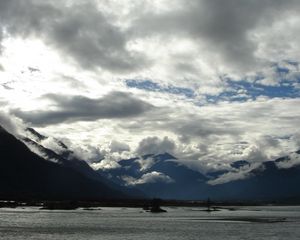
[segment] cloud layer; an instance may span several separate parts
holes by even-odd
[[[73,60],[84,68],[102,68],[111,71],[121,72],[126,71],[133,70],[142,66],[146,63],[145,59],[141,58],[137,53],[129,52],[126,48],[127,37],[121,28],[113,24],[111,20],[105,16],[103,12],[92,2],[67,3],[63,1],[46,1],[40,2],[32,0],[1,0],[1,11],[3,26],[0,37],[5,33],[11,36],[24,37],[40,37],[47,44],[63,53],[67,60]]]
[[[98,99],[92,99],[82,96],[66,96],[50,94],[42,97],[51,101],[57,110],[23,112],[20,110],[13,110],[13,113],[17,116],[35,125],[44,125],[61,123],[66,122],[89,121],[95,121],[99,119],[104,119],[125,118],[140,115],[152,109],[152,105],[136,98],[131,96],[129,94],[122,92],[112,92]]]
[[[300,149],[299,135],[300,57],[299,11],[300,1],[258,0],[247,1],[197,0],[193,1],[175,0],[171,3],[165,0],[127,1],[98,0],[74,1],[0,0],[0,105],[4,113],[19,124],[23,121],[27,124],[50,136],[61,138],[71,144],[79,156],[86,157],[89,162],[98,166],[100,159],[104,159],[101,166],[115,167],[120,159],[147,154],[169,152],[173,154],[184,164],[202,171],[226,168],[229,162],[243,159],[257,163]],[[2,117],[3,124],[13,130],[12,126]]]

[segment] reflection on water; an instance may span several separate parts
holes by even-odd
[[[264,239],[276,239],[280,240],[285,239],[293,240],[300,239],[300,207],[241,207],[234,211],[224,210],[208,213],[199,208],[165,208],[169,211],[165,213],[156,214],[145,212],[140,209],[128,208],[103,208],[91,211],[81,209],[73,211],[42,211],[35,208],[0,209],[0,239],[6,240],[15,239],[69,239],[82,240],[99,239],[103,240],[116,239],[137,239],[141,240],[148,239],[205,239],[213,240],[234,239],[253,239],[257,240]]]

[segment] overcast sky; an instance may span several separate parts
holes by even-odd
[[[42,133],[64,140],[95,167],[111,166],[119,159],[151,153],[169,152],[184,162],[197,168],[213,168],[235,160],[264,161],[300,149],[300,72],[300,0],[171,0],[42,0],[0,0],[0,101],[1,113],[20,124],[33,127]],[[99,164],[99,159],[106,159]]]

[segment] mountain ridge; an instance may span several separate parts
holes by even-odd
[[[203,174],[197,171],[191,169],[177,162],[175,157],[167,160],[163,158],[163,155],[147,155],[147,157],[136,158],[119,161],[120,168],[116,169],[103,170],[99,170],[104,176],[109,174],[113,180],[121,184],[134,184],[137,188],[147,192],[150,196],[168,199],[183,199],[187,200],[212,198],[222,200],[232,200],[236,201],[243,200],[267,200],[269,201],[288,198],[296,198],[300,200],[300,191],[297,186],[300,182],[300,165],[299,163],[289,168],[280,168],[277,163],[285,161],[291,161],[290,157],[286,156],[270,161],[264,162],[260,164],[254,165],[244,160],[231,163],[232,171],[226,170],[210,172]],[[151,157],[154,163],[147,169],[142,171],[140,161],[146,161]],[[217,184],[207,184],[212,180],[217,180],[221,181]],[[151,178],[151,174],[157,180],[155,181]],[[293,154],[300,154],[299,150]],[[173,181],[167,181],[170,177]],[[158,160],[163,159],[167,161]]]
[[[299,158],[300,150],[272,161],[263,162],[256,166],[244,160],[234,162],[230,165],[231,169],[211,172],[204,174],[185,166],[175,157],[168,153],[154,155],[150,154],[130,159],[125,159],[118,162],[120,168],[110,169],[101,169],[94,171],[86,162],[76,158],[71,150],[62,142],[62,153],[58,153],[40,144],[38,140],[46,140],[46,136],[40,134],[33,129],[28,131],[36,135],[35,141],[25,136],[19,140],[0,126],[0,154],[1,158],[0,179],[0,198],[7,199],[17,198],[36,199],[113,199],[132,198],[133,196],[141,198],[154,197],[166,199],[191,200],[201,200],[209,198],[224,201],[280,201],[286,199],[293,199],[293,201],[300,201],[300,191],[298,185],[300,181],[300,163]],[[40,156],[30,151],[24,142],[40,152]],[[55,162],[45,160],[42,156]],[[207,184],[212,181],[216,184]]]
[[[0,153],[1,157],[0,162],[1,166],[0,171],[0,198],[5,199],[36,199],[59,200],[72,200],[76,199],[87,200],[118,198],[127,198],[128,196],[122,192],[111,189],[106,184],[94,181],[86,177],[73,169],[45,160],[31,151],[29,149],[25,144],[9,133],[0,125]]]

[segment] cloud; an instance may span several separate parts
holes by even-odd
[[[141,67],[145,64],[145,60],[133,52],[126,51],[126,34],[123,33],[121,29],[111,23],[93,4],[81,4],[70,7],[70,10],[65,9],[64,15],[60,15],[55,22],[50,22],[51,26],[51,31],[44,34],[51,39],[53,44],[60,50],[65,52],[74,58],[85,68],[101,67],[109,70],[119,72],[131,70]]]
[[[98,147],[93,146],[89,145],[78,145],[72,144],[70,147],[70,151],[71,149],[73,153],[76,158],[86,161],[94,167],[95,166],[103,161],[107,152],[103,150]]]
[[[8,115],[2,112],[0,114],[0,125],[6,130],[10,132],[14,132],[16,131],[16,127],[15,125]]]
[[[23,141],[26,145],[31,151],[44,159],[45,159],[49,161],[56,163],[59,163],[59,159],[49,157],[34,141],[30,142],[32,141]],[[52,150],[55,150],[51,148],[49,148]]]
[[[60,144],[61,142],[57,139],[52,137],[48,137],[40,141],[40,144],[45,147],[52,150],[57,153],[59,154],[64,152],[65,151],[67,150]]]
[[[10,133],[16,136],[22,135],[24,132],[24,124],[21,119],[18,118],[6,112],[2,111],[0,111],[0,126]]]
[[[276,164],[278,168],[282,168],[285,169],[293,167],[300,164],[300,155],[298,150],[298,153],[292,153],[288,155],[287,159],[286,159],[282,161],[277,162]]]
[[[227,183],[233,181],[239,180],[246,179],[252,176],[253,174],[252,172],[254,169],[263,171],[263,167],[259,164],[253,164],[248,166],[240,168],[240,169],[226,173],[215,179],[211,180],[210,179],[207,183],[211,185],[217,185]]]
[[[144,67],[147,61],[146,59],[133,51],[128,51],[126,46],[127,40],[126,33],[119,27],[112,23],[112,19],[109,19],[93,1],[74,3],[66,3],[63,1],[46,1],[39,3],[33,0],[9,0],[1,0],[1,6],[2,33],[4,28],[8,35],[25,37],[40,37],[48,45],[59,51],[65,56],[66,60],[73,60],[85,69],[91,69],[100,68],[114,72],[124,72]],[[2,34],[0,40],[3,38]]]
[[[140,155],[140,156],[148,154],[156,154],[168,152],[169,153],[173,153],[176,147],[175,142],[170,139],[167,137],[162,138],[164,139],[160,139],[157,137],[150,137],[143,139],[139,144],[136,150],[136,153]]]
[[[163,87],[158,84],[153,82],[149,80],[141,80],[127,79],[129,80],[125,80],[125,84],[130,88],[134,88],[141,89],[149,91],[153,91],[164,92],[174,94],[183,95],[183,96],[191,98],[194,97],[194,92],[192,89],[182,88],[178,88],[173,86]]]
[[[258,26],[265,26],[269,27],[276,19],[280,19],[291,12],[296,12],[300,5],[298,1],[292,0],[284,1],[256,0],[247,2],[231,0],[227,1],[217,0],[203,0],[188,2],[179,0],[180,7],[172,11],[160,12],[150,12],[144,9],[147,13],[136,19],[134,31],[140,38],[151,36],[161,36],[179,39],[186,38],[196,40],[199,47],[207,50],[202,52],[209,57],[215,57],[215,60],[226,66],[233,68],[237,71],[253,69],[261,60],[255,56],[260,44],[252,37],[252,32],[256,30]]]
[[[171,5],[167,0],[139,1],[135,0],[109,1],[0,0],[0,62],[4,69],[0,73],[0,106],[23,119],[29,124],[37,126],[49,136],[59,137],[62,132],[81,156],[96,164],[103,160],[103,165],[117,166],[115,162],[123,158],[152,153],[171,152],[181,163],[204,172],[213,169],[227,169],[230,162],[243,159],[253,162],[260,162],[272,159],[285,153],[299,149],[299,91],[300,33],[299,0],[257,0],[245,1],[200,0],[194,1],[174,0]],[[29,69],[40,69],[34,73]],[[151,160],[143,166],[151,165]]]
[[[160,109],[160,116],[155,115],[155,114],[128,122],[122,122],[118,123],[115,129],[127,129],[127,133],[135,134],[135,142],[140,141],[135,151],[137,155],[142,155],[152,153],[162,153],[166,151],[171,153],[183,164],[203,172],[219,169],[227,169],[230,162],[241,160],[246,160],[252,163],[273,160],[287,152],[297,150],[298,128],[298,117],[300,113],[298,107],[299,99],[283,99],[279,98],[269,99],[265,99],[249,100],[245,102],[225,102],[198,107],[188,104],[169,104],[172,107]],[[168,140],[161,138],[161,136],[168,136]],[[154,137],[144,138],[149,135]]]
[[[115,161],[107,160],[103,160],[98,163],[93,163],[92,162],[91,167],[96,170],[102,169],[101,170],[111,169],[115,169],[120,167],[120,165]]]
[[[300,148],[300,132],[294,132],[296,133],[291,136],[291,140],[294,144],[295,149],[299,150]]]
[[[155,163],[155,159],[151,156],[150,157],[144,158],[139,158],[134,162],[138,162],[140,166],[140,171],[145,171],[152,167]]]
[[[1,0],[1,23],[0,40],[8,37],[33,38],[39,38],[48,46],[62,55],[65,62],[76,63],[84,69],[94,70],[103,69],[112,73],[125,73],[138,76],[147,72],[157,80],[166,83],[175,82],[174,87],[178,84],[187,85],[191,83],[202,91],[198,93],[218,93],[223,90],[219,76],[230,74],[234,76],[238,73],[242,79],[247,72],[262,72],[266,66],[273,61],[279,47],[282,58],[277,60],[296,59],[300,56],[291,53],[298,52],[297,44],[286,44],[290,41],[297,41],[297,30],[298,22],[297,15],[300,5],[296,0],[277,1],[265,0],[255,0],[246,2],[231,0],[226,1],[218,0],[200,0],[187,3],[183,0],[175,0],[171,7],[167,3],[128,1],[117,3],[113,1],[55,1],[49,0],[41,2],[33,0]],[[179,75],[171,77],[174,72]],[[289,34],[284,33],[287,28]],[[261,83],[271,82],[267,80]],[[276,38],[272,37],[275,33]]]
[[[110,152],[114,153],[115,152],[121,153],[122,152],[130,151],[130,148],[128,144],[116,141],[117,140],[112,140],[114,141],[111,141],[109,148],[110,148]]]
[[[58,110],[40,111],[34,111],[24,112],[20,110],[13,110],[12,112],[17,116],[23,119],[24,121],[29,122],[35,125],[46,125],[66,122],[87,121],[94,121],[100,119],[128,118],[137,116],[153,109],[154,107],[150,104],[142,100],[135,98],[128,93],[120,92],[112,92],[98,99],[93,99],[82,96],[68,96],[49,94],[43,97],[50,100],[51,100]]]
[[[128,185],[137,185],[151,183],[155,183],[159,182],[166,183],[171,183],[175,181],[167,175],[164,174],[160,172],[152,171],[154,172],[147,173],[142,175],[142,177],[138,179],[132,178],[134,177],[123,176],[122,178],[126,183]]]

